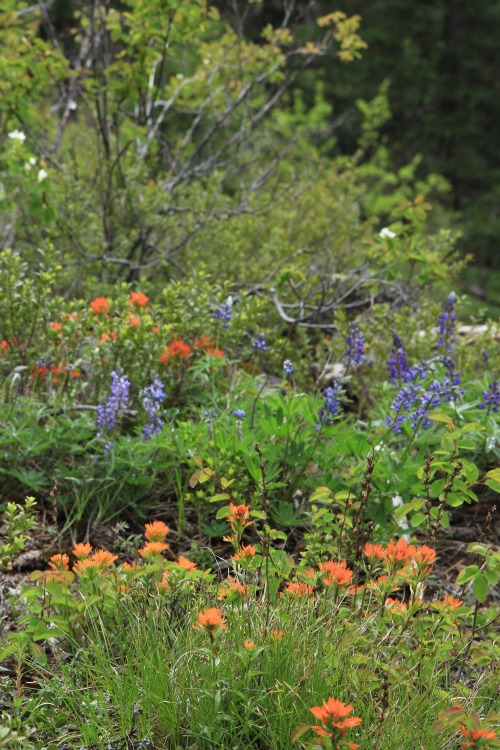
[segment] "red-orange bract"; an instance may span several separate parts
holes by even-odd
[[[163,541],[169,532],[169,528],[164,522],[160,521],[156,521],[151,523],[145,524],[145,536],[148,541],[155,542],[159,542]]]
[[[191,353],[191,347],[187,344],[181,340],[172,343],[164,350],[162,355],[159,359],[159,361],[167,365],[169,361],[176,358],[181,360],[189,357]]]
[[[353,705],[347,705],[338,700],[333,698],[329,698],[326,703],[321,706],[315,706],[310,709],[311,713],[321,722],[323,726],[312,726],[319,736],[338,737],[344,737],[346,733],[346,729],[359,725],[363,720],[359,717],[348,717],[353,709]]]
[[[131,304],[140,307],[145,307],[149,300],[148,296],[141,292],[134,292],[134,291],[130,293],[129,301]]]
[[[220,628],[226,628],[226,622],[222,617],[222,613],[218,608],[214,607],[215,608],[208,608],[198,614],[197,619],[197,624],[192,627],[196,629],[204,629],[211,634],[215,632]]]
[[[477,730],[470,730],[465,727],[461,727],[461,734],[468,740],[473,740],[471,741],[464,741],[462,744],[462,750],[469,748],[482,748],[487,749],[488,745],[483,743],[483,740],[494,739],[496,736],[496,732],[492,730],[481,729]]]
[[[90,302],[90,306],[94,313],[98,314],[107,313],[110,307],[110,304],[107,298],[103,297],[99,297]]]

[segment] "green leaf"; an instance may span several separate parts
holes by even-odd
[[[267,518],[266,512],[262,511],[254,510],[249,514],[254,518],[264,520]]]
[[[460,572],[457,578],[456,582],[459,586],[467,582],[476,576],[479,572],[479,567],[476,565],[470,565]]]
[[[486,599],[488,592],[488,582],[484,574],[480,574],[475,577],[473,585],[473,593],[477,600],[481,603]]]
[[[318,487],[312,494],[309,498],[309,502],[315,502],[332,503],[332,493],[328,487]]]
[[[411,525],[415,528],[416,528],[422,525],[426,522],[426,517],[423,513],[419,512],[417,512],[411,516]]]
[[[210,498],[210,502],[217,502],[221,500],[227,500],[231,497],[226,493],[218,493]]]
[[[223,507],[218,509],[217,513],[216,514],[216,518],[217,520],[223,518],[225,518],[230,512],[230,508],[229,506],[225,506]]]
[[[435,412],[437,413],[430,414],[429,417],[432,421],[441,422],[454,427],[453,421],[451,417],[445,413],[441,412]]]

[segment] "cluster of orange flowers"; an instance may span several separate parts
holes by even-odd
[[[479,750],[479,748],[483,748],[486,750],[487,745],[483,743],[489,739],[493,739],[497,736],[495,731],[483,729],[472,730],[465,727],[461,727],[461,733],[466,738],[462,743],[462,750],[470,749],[475,750]]]
[[[353,710],[353,706],[345,704],[338,700],[330,697],[324,705],[312,707],[310,710],[314,717],[321,722],[321,726],[312,724],[311,728],[314,729],[319,737],[328,737],[336,743],[335,747],[339,747],[338,742],[345,737],[347,730],[359,725],[363,720],[359,717],[349,716]],[[347,743],[348,750],[356,750],[360,745],[353,743]]]
[[[166,365],[172,362],[175,364],[190,357],[193,350],[202,352],[213,357],[222,357],[225,353],[216,347],[216,342],[206,336],[199,338],[195,338],[192,347],[181,339],[173,342],[165,348],[159,360],[162,363]]]
[[[425,576],[429,574],[436,557],[436,551],[425,545],[419,547],[409,544],[403,537],[396,542],[392,538],[385,548],[380,544],[376,544],[366,543],[364,552],[371,566],[375,565],[379,562],[383,562],[390,575],[412,564],[415,565],[417,571],[420,576]]]

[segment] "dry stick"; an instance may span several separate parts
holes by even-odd
[[[432,507],[432,503],[430,495],[431,467],[434,459],[434,455],[432,452],[427,459],[424,468],[424,486],[426,494],[426,510],[423,512],[426,517],[426,525],[429,541],[429,545],[432,546],[432,541],[431,518],[430,511]]]
[[[453,470],[453,471],[444,487],[442,495],[438,505],[438,511],[435,520],[430,526],[430,532],[429,541],[431,547],[433,545],[436,533],[443,515],[449,493],[452,491],[455,479],[461,472],[463,468],[463,462],[457,461],[456,465]]]

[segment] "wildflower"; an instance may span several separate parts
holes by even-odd
[[[90,302],[90,306],[94,313],[98,314],[107,313],[110,307],[110,304],[107,298],[103,297],[99,297]]]
[[[197,568],[196,564],[187,558],[182,555],[179,555],[178,560],[175,564],[175,566],[181,568],[190,572],[196,570]]]
[[[211,424],[213,420],[217,418],[217,411],[214,409],[210,409],[212,410],[207,410],[203,411],[203,415],[204,419],[209,425]]]
[[[114,431],[123,415],[129,398],[129,394],[130,382],[125,375],[119,375],[115,370],[111,374],[112,381],[111,384],[111,393],[106,403],[97,407],[97,416],[98,436],[102,437],[105,432],[110,433]]]
[[[248,596],[248,586],[245,586],[237,581],[235,581],[230,575],[226,580],[219,590],[218,599],[220,600],[225,597],[228,597],[232,595],[235,595],[242,598]]]
[[[237,410],[233,410],[232,414],[236,419],[240,420],[244,420],[246,417],[246,411],[242,409],[235,409]]]
[[[143,307],[147,305],[149,298],[148,296],[141,292],[136,292],[132,291],[129,297],[129,302],[131,306]]]
[[[196,350],[200,350],[206,354],[210,356],[216,357],[220,357],[224,355],[224,352],[216,347],[215,341],[206,336],[199,338],[195,338],[193,344],[193,348]]]
[[[455,303],[457,298],[455,293],[451,292],[446,300],[444,311],[439,315],[438,324],[438,345],[450,354],[453,350],[453,345],[456,344],[456,340],[453,336],[453,333],[456,326],[456,320],[457,316],[454,312]]]
[[[337,740],[343,738],[346,734],[346,730],[359,725],[363,720],[359,717],[348,717],[353,710],[353,706],[345,704],[333,698],[329,698],[324,705],[312,707],[310,710],[314,717],[320,721],[323,726],[312,726],[319,736],[326,736]]]
[[[245,640],[244,641],[244,647],[249,650],[251,650],[255,648],[255,644],[253,641]]]
[[[372,565],[376,564],[376,562],[382,560],[386,556],[386,552],[381,544],[374,544],[367,542],[364,548],[364,553],[368,559],[369,563]]]
[[[216,319],[223,319],[223,328],[228,328],[231,320],[232,297],[228,297],[226,302],[221,305],[214,314],[213,317]]]
[[[84,559],[88,557],[91,553],[93,549],[91,543],[79,543],[74,545],[72,552],[75,557],[79,559]]]
[[[340,384],[334,381],[333,385],[325,389],[323,393],[324,403],[319,412],[318,417],[318,421],[314,428],[318,431],[323,423],[329,424],[333,424],[334,420],[338,416],[341,404],[341,398],[343,390]]]
[[[326,561],[328,562],[318,564],[319,569],[323,572],[327,573],[327,577],[321,579],[324,585],[329,586],[333,586],[336,588],[349,584],[351,582],[354,572],[346,568],[346,562],[344,561],[339,563],[331,561]]]
[[[444,600],[439,600],[432,602],[431,606],[435,609],[441,611],[445,611],[450,613],[462,606],[464,600],[456,599],[449,595],[445,595]]]
[[[387,227],[384,227],[379,233],[379,237],[383,239],[392,239],[396,238],[397,234]]]
[[[160,521],[154,521],[156,522],[149,523],[145,525],[145,536],[148,541],[153,542],[162,542],[168,534],[170,530],[168,526],[164,522]]]
[[[394,384],[404,382],[408,375],[409,369],[406,357],[406,353],[400,337],[395,333],[393,336],[393,346],[390,351],[390,357],[388,361],[389,377],[390,381]]]
[[[306,596],[313,599],[314,587],[305,583],[293,582],[289,582],[283,592],[281,592],[281,596],[286,595],[284,594],[294,597],[299,597]]]
[[[2,340],[0,343],[0,348],[5,351],[8,349],[8,343],[6,340]]]
[[[13,140],[23,143],[26,139],[26,135],[21,131],[17,129],[8,133],[8,137]]]
[[[144,547],[138,550],[138,554],[142,557],[148,559],[157,555],[161,555],[162,552],[169,549],[170,545],[168,543],[159,541],[148,541]]]
[[[366,342],[357,324],[351,324],[348,335],[346,339],[346,348],[344,354],[344,358],[349,366],[357,367],[364,361],[366,361],[365,350]]]
[[[140,326],[141,322],[139,317],[135,316],[129,316],[128,319],[128,323],[130,327],[135,327]]]
[[[151,330],[154,334],[158,334],[159,332],[159,327],[157,326],[153,326],[151,329]]]
[[[148,416],[148,424],[144,427],[142,435],[144,439],[149,440],[153,434],[160,434],[164,425],[161,403],[165,400],[166,396],[163,383],[156,377],[152,384],[142,391],[142,402]]]
[[[197,624],[192,627],[195,629],[200,629],[204,628],[211,636],[220,628],[226,628],[226,622],[223,618],[220,609],[213,607],[215,608],[208,608],[198,614],[197,619]]]
[[[477,407],[482,410],[486,410],[486,415],[489,416],[491,412],[498,413],[500,409],[500,386],[499,381],[495,379],[488,387],[488,389],[482,392],[483,403]]]
[[[100,340],[101,344],[108,340],[112,340],[116,339],[117,335],[114,331],[108,332],[110,333],[105,332],[101,335]]]
[[[45,169],[41,168],[42,169],[39,169],[37,177],[37,182],[40,183],[44,181],[48,176],[48,174]]]
[[[287,377],[291,377],[294,373],[294,367],[290,359],[285,359],[283,363],[283,367],[284,373]]]
[[[256,549],[251,545],[247,545],[241,547],[237,553],[232,557],[232,560],[235,561],[248,562],[252,557],[256,555]]]
[[[461,727],[460,730],[463,736],[468,740],[472,740],[472,742],[466,741],[462,742],[462,749],[469,748],[486,748],[482,741],[485,740],[494,739],[497,735],[493,730],[479,729],[475,730],[471,730],[465,727]]]
[[[415,548],[412,544],[411,546],[403,537],[396,542],[392,538],[389,542],[386,549],[385,559],[387,562],[389,570],[393,571],[406,566],[412,559],[415,553]]]
[[[414,554],[413,559],[417,565],[417,569],[420,574],[427,575],[430,573],[432,565],[436,558],[436,551],[426,545],[422,545],[421,547],[417,548]]]
[[[57,331],[61,331],[62,329],[62,325],[59,321],[55,321],[51,323],[49,327],[52,330]]]
[[[282,640],[283,636],[283,631],[276,628],[275,628],[271,631],[270,635],[271,639],[276,640]]]
[[[243,523],[243,527],[251,526],[253,522],[248,520],[250,513],[250,507],[243,504],[236,505],[230,501],[229,507],[230,511],[226,518],[227,522],[232,526],[239,526]]]
[[[54,554],[50,559],[48,564],[51,569],[55,571],[62,571],[60,570],[69,571],[69,559],[68,555],[64,554]]]
[[[81,574],[87,570],[97,569],[102,571],[110,567],[117,558],[117,556],[107,551],[108,550],[98,549],[91,557],[84,559],[78,561],[72,569],[79,574]]]
[[[188,344],[181,340],[172,343],[164,350],[162,355],[158,360],[164,364],[168,364],[171,359],[176,359],[181,360],[185,359],[189,357],[191,353],[191,348]]]
[[[268,348],[266,342],[264,333],[259,333],[256,338],[252,344],[253,349],[258,351],[267,352]]]

